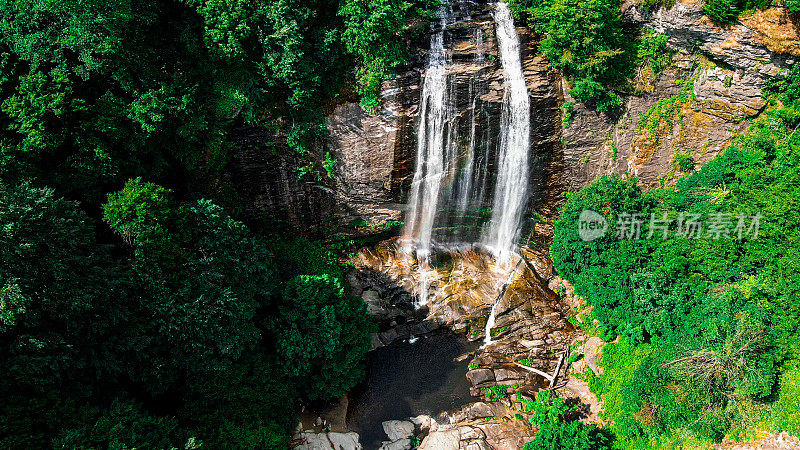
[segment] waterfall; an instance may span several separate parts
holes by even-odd
[[[530,105],[521,64],[520,44],[508,6],[497,2],[494,17],[499,54],[504,78],[504,92],[499,131],[491,130],[489,116],[484,111],[482,98],[487,92],[484,70],[492,65],[485,62],[483,29],[479,26],[475,29],[471,75],[468,88],[459,90],[456,77],[448,75],[452,61],[446,45],[448,34],[447,27],[454,21],[453,8],[444,1],[438,13],[438,23],[434,24],[420,98],[416,161],[402,241],[405,253],[415,251],[421,267],[428,268],[428,258],[434,248],[452,248],[478,243],[490,250],[498,260],[506,261],[515,250],[520,235],[522,215],[527,202],[528,158],[530,143]],[[498,135],[496,178],[489,174],[491,154],[487,139],[495,131]],[[493,207],[490,221],[481,227],[483,221],[481,209],[489,206],[490,201]],[[483,127],[483,115],[488,126]]]
[[[527,203],[527,191],[529,166],[528,155],[530,144],[530,105],[525,78],[522,69],[519,40],[510,10],[505,2],[498,2],[496,6],[494,17],[500,57],[505,81],[505,97],[501,118],[500,141],[498,155],[498,171],[493,203],[492,216],[484,235],[484,243],[500,261],[507,261],[515,250],[520,235],[522,214]]]
[[[431,250],[433,230],[445,169],[446,136],[449,137],[448,129],[454,113],[448,102],[447,79],[448,55],[444,43],[445,29],[452,16],[447,4],[443,4],[438,13],[441,27],[432,34],[427,66],[422,89],[420,105],[420,121],[417,136],[417,158],[404,234],[405,249],[409,251],[415,248],[419,257],[425,259]]]
[[[490,310],[490,314],[487,320],[485,327],[484,347],[490,345],[492,342],[491,335],[491,331],[495,324],[496,316],[495,310],[501,298],[502,297],[498,297],[492,305]]]

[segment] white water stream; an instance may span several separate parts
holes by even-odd
[[[484,243],[500,261],[507,261],[516,249],[521,229],[521,220],[527,201],[529,174],[530,124],[530,103],[521,62],[520,43],[509,7],[505,2],[498,2],[494,16],[500,57],[505,81],[505,99],[501,119],[500,140],[498,156],[498,169],[491,220],[485,232]]]
[[[417,162],[409,202],[409,208],[404,235],[405,251],[416,250],[419,259],[426,259],[431,249],[434,222],[445,172],[446,130],[453,117],[453,109],[449,103],[447,84],[447,68],[449,64],[449,57],[444,44],[445,28],[452,19],[452,12],[447,4],[443,4],[439,11],[440,27],[431,37],[431,41],[427,67],[423,83],[420,105],[420,121],[417,136]]]
[[[501,264],[506,264],[517,249],[522,227],[521,222],[528,200],[530,134],[530,104],[521,61],[520,42],[508,4],[501,2],[495,5],[494,17],[497,46],[504,79],[504,92],[499,131],[495,177],[489,176],[490,161],[487,134],[494,132],[489,127],[479,132],[478,122],[483,111],[485,87],[482,83],[483,71],[490,66],[485,59],[483,28],[477,26],[474,38],[473,76],[470,80],[467,102],[457,99],[456,77],[447,74],[453,63],[448,46],[449,35],[448,26],[454,22],[453,8],[445,1],[438,12],[438,21],[431,36],[426,68],[421,91],[415,173],[412,181],[401,247],[408,255],[415,254],[420,269],[417,306],[423,306],[428,302],[430,258],[433,248],[454,248],[478,244],[488,249]],[[491,219],[480,229],[480,211],[487,206],[492,201]],[[459,139],[459,128],[467,139]],[[471,235],[467,232],[470,226],[475,230]],[[488,180],[494,180],[494,186],[488,186]],[[494,305],[490,319],[494,320]]]
[[[483,348],[493,343],[491,332],[496,322],[496,308],[502,299],[508,287],[513,280],[513,278],[523,260],[521,257],[509,274],[501,288],[499,293],[492,305],[485,327],[485,334]]]

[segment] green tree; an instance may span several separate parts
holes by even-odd
[[[274,331],[277,336],[277,354],[291,377],[307,380],[300,385],[304,394],[311,398],[328,398],[341,396],[364,376],[360,363],[370,345],[365,305],[362,299],[345,294],[340,281],[329,275],[300,275],[287,284],[283,293],[284,302],[279,309],[279,314],[273,322]]]
[[[204,54],[187,54],[179,36],[189,37],[185,32],[189,24],[166,4],[147,0],[130,2],[48,2],[31,0],[0,3],[0,53],[5,63],[0,98],[0,123],[3,129],[0,149],[11,164],[1,175],[15,181],[21,176],[36,177],[67,195],[95,202],[101,201],[103,187],[123,176],[139,173],[161,174],[169,165],[173,171],[196,167],[210,121],[214,119],[199,98],[210,94],[197,87],[211,75],[202,62]],[[177,155],[182,164],[172,164]]]
[[[767,0],[707,0],[704,10],[711,19],[720,24],[730,24],[736,22],[740,13],[758,8],[765,8],[771,3]]]
[[[793,368],[786,371],[781,377],[779,395],[774,407],[774,421],[779,428],[787,431],[795,435],[800,433],[800,370]]]
[[[539,49],[564,75],[572,84],[570,94],[578,100],[592,104],[600,111],[606,111],[622,106],[621,98],[612,89],[622,85],[632,69],[635,55],[634,40],[620,23],[621,14],[619,2],[612,0],[548,0],[541,2],[526,0],[513,0],[510,5],[517,15],[526,14],[531,28],[544,35]]]
[[[343,39],[348,51],[357,57],[360,64],[356,72],[357,90],[362,97],[362,104],[369,106],[376,106],[378,101],[377,95],[382,81],[388,78],[394,68],[405,61],[410,56],[402,39],[407,35],[409,23],[416,18],[430,16],[429,3],[425,0],[409,1],[373,0],[366,1],[346,0],[340,3],[339,13],[345,20]]]
[[[150,416],[145,412],[138,405],[126,402],[114,401],[110,407],[92,423],[76,428],[64,430],[61,435],[54,442],[53,447],[59,449],[86,449],[133,448],[170,449],[192,450],[204,447],[202,442],[187,434],[185,430],[181,429],[174,418],[162,418]]]
[[[125,300],[124,272],[111,261],[106,248],[96,242],[90,221],[72,202],[56,197],[52,190],[24,184],[16,187],[0,186],[0,358],[4,367],[0,374],[0,393],[4,400],[0,409],[0,446],[7,448],[43,447],[61,426],[68,426],[75,418],[78,398],[94,391],[93,382],[98,377],[119,376],[122,364],[120,354],[131,349],[121,336],[114,334],[115,328],[126,320],[130,312]]]
[[[800,95],[795,84],[798,70],[792,70],[786,77],[769,84],[767,91],[773,107],[751,125],[750,130],[719,156],[671,187],[641,193],[623,182],[601,179],[568,198],[556,227],[551,253],[557,270],[575,284],[575,292],[585,296],[608,339],[621,335],[618,343],[604,347],[602,362],[605,373],[592,381],[592,390],[604,396],[606,415],[622,447],[643,447],[659,442],[699,439],[717,440],[746,426],[761,410],[763,403],[778,398],[773,416],[777,427],[792,427],[793,404],[776,389],[782,379],[781,389],[791,393],[791,375],[780,375],[798,359],[800,268],[796,262],[800,245],[800,203],[796,192],[800,183],[800,135],[794,132],[799,119],[796,109]],[[670,238],[652,240],[633,247],[598,240],[586,243],[578,239],[575,223],[582,208],[596,209],[607,216],[623,209],[618,204],[638,204],[671,217]],[[709,229],[696,240],[679,236],[676,219],[681,214],[698,214],[707,226],[722,217],[729,217],[729,235],[715,239]],[[746,229],[758,222],[758,233]]]
[[[106,220],[114,230],[132,240],[134,251],[131,262],[141,294],[140,304],[151,318],[146,324],[150,335],[144,374],[151,373],[150,386],[155,388],[167,380],[176,379],[185,370],[193,371],[239,357],[258,343],[262,334],[254,322],[256,309],[266,306],[275,284],[274,273],[266,246],[251,236],[241,223],[233,220],[219,207],[205,200],[186,205],[176,205],[168,196],[170,192],[159,186],[136,179],[128,182],[122,191],[110,195],[104,208]]]
[[[641,322],[630,320],[633,307],[633,280],[630,274],[647,263],[652,246],[651,241],[640,239],[620,239],[617,235],[618,223],[633,223],[633,214],[637,215],[642,222],[648,217],[654,205],[651,200],[643,196],[635,180],[623,180],[618,177],[602,177],[597,182],[578,192],[569,194],[567,201],[555,223],[555,232],[551,250],[554,266],[562,276],[574,282],[576,294],[586,297],[594,309],[593,314],[609,327],[618,331],[642,335]],[[580,237],[578,227],[583,211],[593,211],[603,216],[607,227],[605,234],[597,239],[586,241]]]

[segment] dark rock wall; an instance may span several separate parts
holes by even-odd
[[[301,230],[311,236],[322,236],[338,215],[340,210],[330,185],[313,174],[302,176],[298,169],[307,164],[305,157],[287,150],[284,136],[262,128],[241,128],[233,131],[231,139],[236,148],[232,160],[223,176],[223,186],[231,186],[235,192],[232,196],[224,191],[221,195],[237,208],[234,214],[245,221],[254,229],[269,228],[262,231],[285,233]]]
[[[382,108],[375,114],[367,114],[355,103],[340,104],[328,118],[329,137],[326,141],[328,151],[335,155],[338,164],[337,193],[346,210],[370,222],[377,222],[388,219],[400,220],[410,187],[416,161],[419,99],[427,47],[417,48],[417,67],[409,68],[394,79],[384,83]],[[488,148],[490,176],[488,186],[493,186],[492,177],[494,173],[504,92],[503,76],[490,7],[478,4],[448,27],[446,47],[452,51],[448,75],[456,111],[455,124],[457,145],[464,147],[469,139],[472,105],[471,89],[479,89],[482,93],[476,103],[476,140],[480,148]],[[528,28],[519,27],[523,64],[531,98],[532,142],[531,163],[531,207],[542,208],[550,192],[545,188],[551,175],[548,171],[551,161],[560,149],[559,134],[560,127],[558,78],[537,51],[536,40]],[[477,49],[475,37],[478,27],[483,31],[483,45]],[[475,54],[482,51],[486,56],[482,64],[475,64]],[[491,191],[484,202],[490,205]]]

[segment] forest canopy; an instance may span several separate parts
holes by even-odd
[[[0,314],[0,409],[0,448],[283,448],[295,424],[295,401],[339,397],[362,378],[361,358],[369,347],[369,325],[362,300],[349,295],[336,255],[322,245],[275,230],[254,232],[239,217],[220,173],[232,152],[231,130],[243,127],[262,128],[283,136],[288,150],[307,156],[321,133],[326,103],[359,96],[373,102],[378,84],[408,57],[401,39],[418,17],[423,25],[430,6],[423,2],[266,0],[262,1],[82,1],[0,0]]]
[[[424,30],[438,4],[435,0],[63,0],[0,0],[0,399],[0,448],[178,448],[286,449],[298,403],[340,397],[362,379],[371,328],[363,300],[352,295],[336,251],[294,229],[270,229],[242,216],[232,182],[222,174],[241,144],[232,137],[242,128],[270,138],[269,152],[289,152],[320,173],[328,169],[314,145],[324,136],[325,110],[345,101],[359,101],[369,113],[379,106],[380,84],[409,59],[408,42]],[[557,271],[591,307],[596,333],[613,342],[604,349],[602,376],[587,375],[593,391],[605,399],[606,429],[565,419],[572,412],[562,400],[545,392],[527,405],[540,433],[525,448],[644,448],[655,444],[716,441],[759,423],[800,435],[797,399],[800,394],[800,134],[800,68],[768,86],[769,108],[721,155],[672,187],[643,192],[633,178],[605,177],[569,196],[556,223],[551,254]],[[648,65],[656,75],[668,53],[666,36],[632,28],[621,20],[620,2],[612,0],[509,0],[516,16],[539,35],[540,51],[567,80],[571,97],[601,112],[621,108],[636,66]],[[759,238],[622,240],[610,235],[587,243],[574,226],[584,209],[593,209],[615,224],[625,213],[762,215]],[[719,25],[734,23],[741,13],[767,5],[763,1],[708,0],[704,12]],[[800,14],[800,0],[784,1],[791,14]],[[677,161],[686,172],[695,164],[688,157]],[[647,8],[666,2],[646,0]]]

